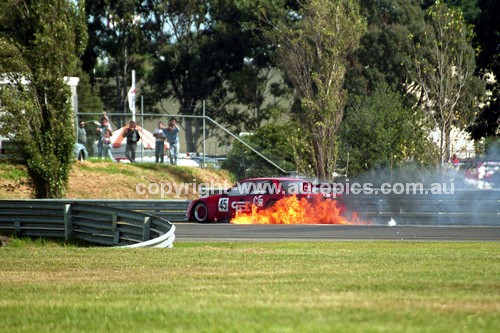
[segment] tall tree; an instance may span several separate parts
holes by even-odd
[[[313,166],[317,177],[324,180],[331,179],[336,164],[337,138],[337,132],[341,123],[345,104],[346,94],[344,87],[344,78],[346,70],[346,63],[359,44],[359,40],[365,29],[365,23],[359,12],[359,7],[357,1],[334,0],[330,1],[312,0],[301,2],[301,8],[297,11],[289,11],[281,21],[276,23],[269,21],[275,28],[269,35],[277,48],[277,61],[286,78],[294,87],[296,96],[300,103],[294,116],[299,122],[312,153]]]
[[[462,13],[459,9],[449,8],[441,2],[437,2],[426,10],[426,18],[429,24],[429,29],[426,33],[424,38],[414,38],[413,55],[407,64],[425,102],[423,108],[431,116],[440,132],[440,157],[442,162],[450,160],[450,139],[452,127],[455,126],[460,129],[466,128],[475,117],[476,107],[475,97],[480,94],[481,89],[475,89],[482,84],[474,75],[475,65],[475,54],[470,42],[471,32],[464,21]]]
[[[9,81],[0,90],[0,104],[5,113],[1,119],[3,134],[20,143],[20,149],[26,163],[29,176],[34,186],[34,196],[40,198],[57,198],[65,195],[70,167],[73,159],[73,146],[75,142],[74,116],[71,107],[71,95],[64,77],[74,72],[78,64],[78,56],[83,52],[86,42],[85,18],[82,1],[63,0],[29,1],[7,0],[0,4],[0,74],[4,80]]]
[[[496,137],[500,136],[500,54],[500,19],[500,7],[497,0],[477,0],[480,12],[474,22],[475,35],[473,40],[478,50],[477,65],[479,74],[486,80],[489,93],[484,106],[474,123],[469,129],[473,138],[478,139],[485,137]],[[494,80],[490,75],[493,74]]]
[[[421,6],[420,0],[360,0],[361,14],[367,18],[367,29],[360,41],[360,45],[350,63],[346,75],[346,87],[351,94],[364,95],[369,94],[376,90],[382,85],[386,85],[395,91],[399,91],[407,97],[412,104],[413,95],[411,93],[411,87],[405,84],[409,79],[404,63],[411,40],[407,39],[409,35],[419,36],[423,33],[425,25],[424,12]]]

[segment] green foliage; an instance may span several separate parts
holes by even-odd
[[[435,156],[435,147],[427,138],[428,132],[424,117],[417,111],[413,111],[403,106],[402,96],[386,88],[379,88],[370,96],[361,95],[353,96],[346,110],[341,132],[341,165],[346,167],[348,162],[348,172],[349,176],[358,174],[374,168],[383,166],[392,168],[405,161],[411,160],[421,163],[432,161]]]
[[[301,3],[302,7],[297,11],[286,11],[278,23],[268,22],[277,27],[267,34],[277,48],[277,57],[279,66],[294,89],[300,105],[294,115],[300,124],[313,156],[312,163],[316,177],[324,180],[331,179],[336,163],[336,150],[337,132],[341,123],[345,102],[344,77],[348,60],[357,46],[366,26],[363,18],[360,14],[357,1],[326,1],[315,0]]]
[[[81,70],[80,70],[74,75],[80,78],[77,89],[78,99],[78,113],[91,113],[102,112],[104,109],[104,105],[98,93],[95,88],[91,85],[90,78],[89,74]]]
[[[78,56],[83,51],[86,42],[85,17],[81,9],[82,3],[77,4],[68,0],[33,1],[25,6],[17,6],[15,1],[8,1],[3,3],[4,8],[11,6],[9,11],[0,11],[0,21],[8,24],[0,35],[0,72],[11,84],[4,85],[0,91],[0,104],[6,113],[1,117],[3,135],[21,143],[21,152],[27,166],[27,171],[34,185],[34,196],[38,198],[56,198],[65,196],[69,172],[73,158],[73,148],[75,137],[70,99],[70,92],[64,77],[73,72],[78,63]],[[16,29],[20,24],[23,29]]]
[[[283,124],[270,123],[259,128],[252,135],[241,137],[244,141],[282,168],[287,171],[308,171],[307,157],[311,155],[307,153],[303,134],[298,126],[292,122],[288,122]],[[227,155],[227,159],[221,166],[235,175],[239,179],[254,177],[283,176],[282,172],[246,147],[238,141],[234,141],[232,150]]]
[[[420,0],[381,0],[377,1],[367,0],[360,1],[361,14],[367,18],[368,26],[367,30],[361,39],[359,48],[355,53],[346,74],[346,86],[349,92],[357,95],[370,94],[379,86],[385,84],[395,91],[408,92],[407,79],[408,75],[404,63],[411,41],[408,36],[422,36],[425,25],[424,12],[421,7]],[[412,98],[412,94],[406,94],[406,98]]]
[[[482,0],[478,2],[480,13],[475,20],[468,22],[474,24],[475,35],[473,41],[477,50],[477,61],[478,71],[487,82],[487,89],[489,93],[484,106],[474,123],[469,129],[471,134],[474,139],[480,139],[484,137],[500,137],[500,54],[498,49],[500,32],[500,7],[497,0]],[[490,74],[494,74],[495,80],[489,80]]]
[[[265,98],[272,72],[267,42],[257,27],[259,21],[251,3],[244,1],[229,1],[225,0],[206,2],[191,0],[172,3],[159,0],[146,1],[142,9],[144,17],[143,30],[148,37],[147,48],[151,55],[151,71],[146,79],[152,90],[147,98],[161,106],[162,99],[175,99],[179,104],[179,113],[187,115],[201,115],[202,111],[201,102],[205,99],[207,114],[233,131],[252,130],[259,126],[266,117],[267,104]],[[201,121],[187,118],[183,121],[187,151],[196,151],[201,137]]]
[[[475,54],[470,41],[472,36],[470,28],[465,24],[462,12],[458,9],[449,8],[440,1],[426,10],[426,20],[429,24],[424,36],[409,36],[412,41],[411,55],[407,60],[406,65],[413,81],[418,85],[418,90],[422,108],[434,121],[435,125],[440,131],[440,157],[442,162],[450,160],[450,134],[453,126],[462,129],[466,128],[474,119],[477,113],[477,101],[481,98],[484,91],[484,83],[474,75],[475,63]]]
[[[85,1],[85,10],[89,17],[87,24],[89,36],[89,43],[82,58],[84,70],[89,73],[91,82],[99,92],[106,110],[115,113],[128,113],[127,94],[131,79],[131,70],[136,70],[138,78],[144,77],[144,68],[147,64],[146,59],[145,35],[143,33],[137,16],[142,2],[137,0],[104,0],[102,1]],[[115,117],[114,121],[118,128],[123,125],[124,117]],[[97,64],[97,58],[105,59],[102,64]]]

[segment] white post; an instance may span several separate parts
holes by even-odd
[[[205,100],[203,100],[203,168],[207,167],[206,166],[205,156],[206,154],[206,133],[205,129],[206,125],[205,118]]]
[[[143,162],[144,146],[144,136],[143,132],[144,122],[144,118],[143,97],[141,93],[141,162]]]
[[[132,119],[135,123],[136,119],[135,114],[135,83],[136,79],[135,74],[135,70],[132,70],[132,84],[131,88],[132,94],[132,102],[130,108],[131,106],[132,115]]]

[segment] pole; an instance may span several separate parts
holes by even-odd
[[[132,70],[132,93],[133,95],[131,99],[132,99],[131,112],[132,110],[132,121],[136,122],[136,118],[135,111],[136,111],[135,104],[135,83],[136,81],[135,70]]]
[[[285,174],[290,173],[279,166],[263,155],[237,136],[232,133],[210,117],[206,117],[208,120],[220,128],[228,134],[240,142],[247,147],[252,151],[272,165]]]
[[[203,168],[206,168],[206,163],[205,159],[206,151],[206,128],[205,130],[206,125],[205,110],[206,112],[205,105],[205,100],[203,100]]]
[[[349,161],[350,154],[351,153],[347,152],[347,157],[346,172],[346,178],[348,178]]]
[[[144,136],[143,132],[144,124],[144,119],[143,96],[141,93],[141,142],[141,162],[143,162],[144,148]]]

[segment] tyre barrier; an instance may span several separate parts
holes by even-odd
[[[0,233],[7,233],[21,236],[59,238],[67,240],[82,240],[94,244],[109,246],[136,247],[172,247],[175,236],[175,226],[165,219],[151,214],[102,205],[65,200],[1,200],[0,205]]]

